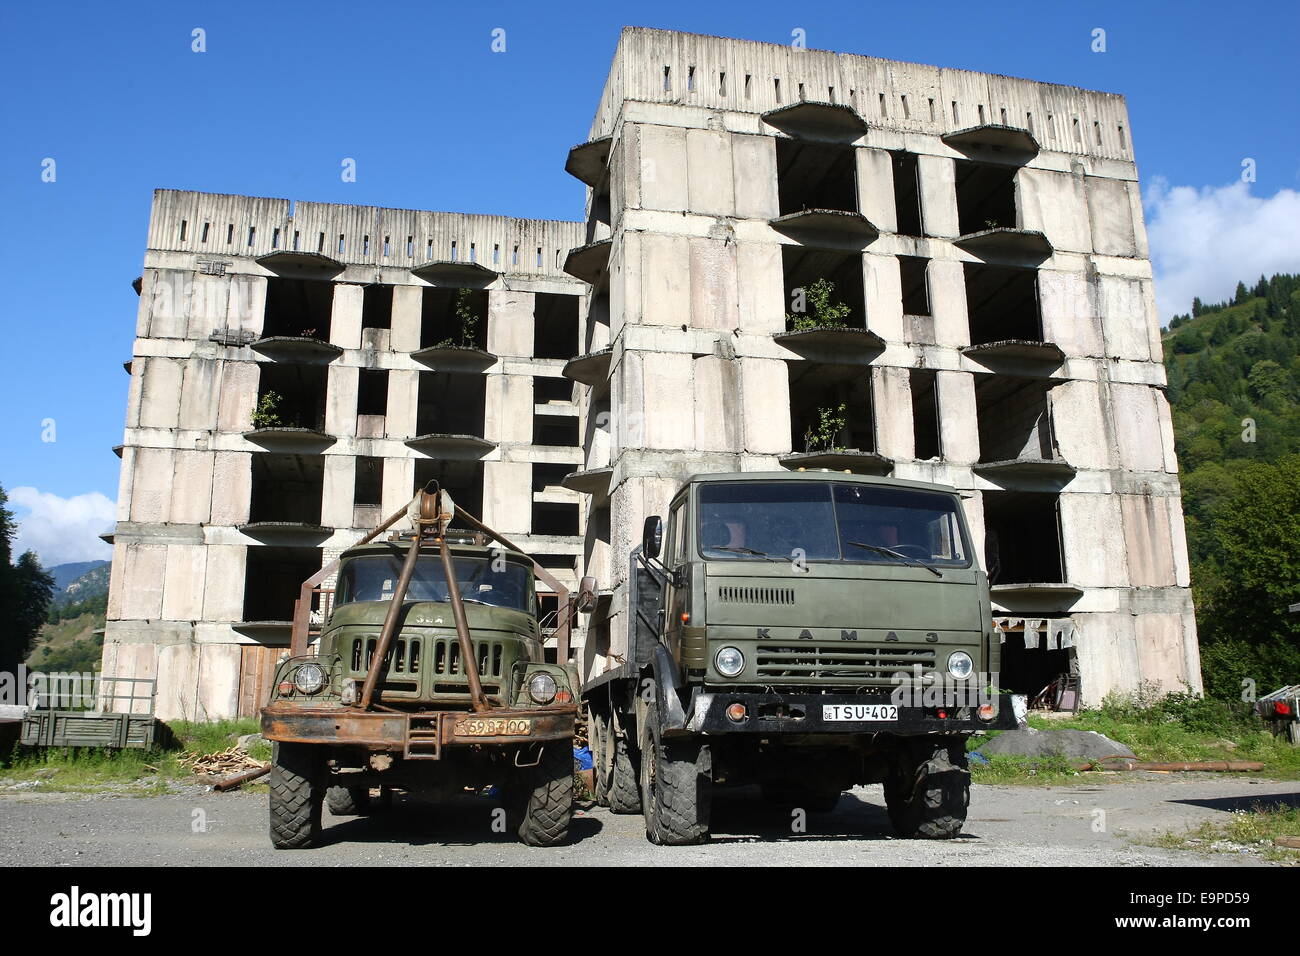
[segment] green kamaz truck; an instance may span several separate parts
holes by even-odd
[[[891,822],[904,837],[950,838],[960,834],[970,798],[966,738],[982,731],[1019,726],[1013,698],[996,691],[999,645],[993,630],[988,582],[975,557],[959,494],[951,487],[906,480],[819,471],[694,476],[673,496],[667,518],[648,517],[642,543],[631,555],[628,582],[628,646],[623,664],[589,679],[582,690],[592,744],[597,799],[617,813],[643,813],[648,839],[659,844],[691,844],[708,839],[712,787],[729,784],[757,784],[772,802],[813,812],[832,810],[843,791],[859,784],[882,782]]]
[[[291,653],[277,668],[270,701],[261,713],[262,733],[275,747],[270,776],[270,837],[275,848],[308,848],[319,840],[324,802],[336,814],[367,813],[373,789],[383,797],[396,790],[443,796],[496,787],[508,829],[529,845],[553,845],[566,840],[573,802],[573,735],[577,715],[576,674],[568,665],[568,634],[574,612],[594,600],[592,583],[576,599],[532,559],[463,510],[456,519],[469,533],[448,532],[455,505],[432,484],[418,494],[409,513],[416,530],[381,541],[375,538],[409,512],[402,510],[304,584],[296,608]],[[535,577],[542,577],[559,597],[556,664],[545,661]],[[311,634],[313,603],[321,624],[318,635]],[[333,576],[333,589],[320,587]]]

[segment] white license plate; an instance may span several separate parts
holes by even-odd
[[[823,708],[823,721],[896,721],[898,717],[898,709],[897,705],[873,704],[825,704]]]

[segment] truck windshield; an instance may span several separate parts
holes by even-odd
[[[459,557],[454,560],[455,574],[462,600],[532,613],[531,576],[526,569],[516,564],[480,558]],[[340,605],[353,602],[392,600],[404,561],[404,556],[370,555],[347,559],[338,573],[335,604]],[[422,556],[417,559],[416,567],[405,598],[408,602],[448,602],[449,592],[440,557]]]
[[[947,567],[968,567],[970,559],[953,495],[925,490],[845,482],[780,481],[703,483],[698,490],[700,555],[709,560],[786,560],[800,556],[809,561],[840,561],[880,564],[916,562]]]

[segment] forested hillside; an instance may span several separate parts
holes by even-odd
[[[1282,684],[1300,682],[1300,615],[1287,613],[1288,605],[1300,602],[1300,275],[1276,275],[1249,288],[1240,282],[1232,301],[1207,305],[1195,299],[1191,314],[1176,316],[1165,336],[1165,360],[1179,456],[1206,691],[1218,697],[1240,698],[1243,679],[1254,679],[1261,694]]]

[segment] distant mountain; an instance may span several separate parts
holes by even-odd
[[[66,590],[68,586],[89,572],[108,565],[109,561],[85,561],[61,564],[47,569],[54,579],[56,595]]]

